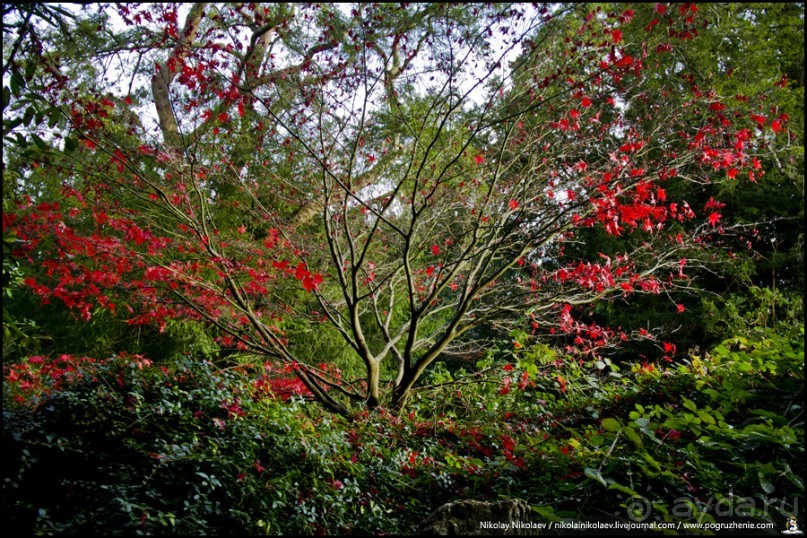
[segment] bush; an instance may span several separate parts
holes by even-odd
[[[351,421],[321,413],[295,396],[273,395],[265,371],[239,367],[219,369],[209,362],[187,360],[158,367],[138,355],[104,360],[32,357],[5,370],[4,447],[8,467],[3,484],[5,528],[40,534],[348,534],[411,533],[426,515],[441,504],[461,498],[484,500],[523,497],[546,519],[682,522],[721,522],[716,506],[741,506],[730,517],[781,524],[783,515],[803,501],[803,328],[796,334],[777,334],[763,330],[730,339],[706,353],[692,353],[676,365],[641,363],[619,370],[614,364],[591,370],[542,346],[496,348],[475,367],[479,374],[459,383],[446,369],[435,371],[405,416],[365,412]]]
[[[401,464],[410,451],[391,442],[395,435],[384,418],[364,414],[350,426],[341,418],[321,414],[282,391],[274,398],[264,375],[256,375],[247,368],[216,369],[211,363],[186,361],[159,368],[141,356],[123,356],[104,361],[62,355],[54,360],[35,356],[5,369],[4,444],[8,466],[3,485],[5,527],[36,534],[301,534],[397,532],[415,525],[430,507],[412,495],[414,484],[401,476]]]

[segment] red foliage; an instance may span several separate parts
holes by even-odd
[[[68,385],[78,381],[88,374],[92,375],[94,367],[104,363],[105,361],[87,357],[79,357],[63,354],[55,358],[43,356],[30,356],[17,363],[3,366],[3,375],[8,387],[14,394],[13,399],[20,404],[36,406],[42,399]],[[122,353],[120,356],[134,364],[140,369],[152,367],[152,361],[138,354],[130,355]]]
[[[511,42],[537,63],[535,79],[507,80],[491,91],[474,124],[455,114],[468,112],[471,101],[457,104],[451,83],[443,94],[424,93],[426,116],[393,122],[377,110],[405,111],[397,94],[404,79],[376,82],[365,67],[398,58],[412,88],[442,89],[419,72],[449,76],[428,39],[418,48],[423,27],[391,34],[371,4],[356,10],[352,23],[362,26],[338,38],[323,24],[321,40],[307,50],[270,51],[256,34],[248,52],[266,56],[249,59],[242,42],[218,31],[228,24],[246,29],[244,7],[181,29],[175,6],[117,6],[123,20],[151,38],[137,46],[160,54],[153,85],[145,85],[160,113],[161,141],[134,121],[124,137],[122,110],[134,114],[131,98],[75,89],[54,70],[47,97],[67,112],[81,147],[75,152],[80,174],[51,169],[66,184],[61,200],[22,198],[17,209],[3,214],[3,232],[17,234],[12,255],[42,270],[24,282],[44,303],[56,299],[87,321],[99,307],[115,312],[131,323],[164,326],[170,318],[204,320],[220,331],[220,345],[252,351],[287,364],[309,354],[303,345],[293,349],[283,329],[286,319],[316,325],[326,319],[367,364],[393,349],[423,357],[443,343],[405,341],[427,332],[392,327],[403,314],[387,315],[399,301],[415,325],[437,310],[457,315],[445,338],[466,333],[480,323],[514,323],[512,312],[538,312],[534,325],[566,336],[571,350],[587,358],[634,335],[583,321],[581,305],[643,293],[662,294],[684,280],[685,248],[704,249],[729,224],[725,205],[710,198],[699,215],[670,183],[693,179],[705,186],[724,180],[758,179],[764,171],[753,153],[767,124],[775,135],[786,131],[788,117],[735,111],[738,100],[720,98],[691,74],[679,74],[689,92],[671,105],[668,88],[648,89],[642,83],[649,70],[665,69],[670,51],[697,36],[701,13],[691,4],[632,7],[600,19],[590,12],[576,39],[550,31],[546,50],[528,34]],[[634,235],[635,251],[553,264],[582,228],[598,228],[614,236]],[[301,369],[256,379],[256,390],[285,397],[312,395]],[[485,32],[463,44],[480,42],[528,13],[527,6],[513,6],[513,18],[486,6]],[[282,34],[328,19],[327,5],[315,4],[276,30]],[[641,43],[625,43],[637,12],[651,20]],[[431,32],[455,32],[458,23],[440,10]],[[386,339],[377,350],[363,345],[366,323]],[[476,82],[481,89],[507,70],[491,64]],[[412,126],[414,119],[441,132],[432,140]],[[406,70],[417,55],[431,69]],[[402,361],[408,374],[417,371],[415,355]],[[418,13],[419,5],[402,5],[401,17]],[[538,11],[543,24],[565,24]],[[500,391],[506,395],[514,381],[507,377]],[[516,384],[525,390],[533,381],[524,376]],[[314,213],[317,227],[303,218]]]

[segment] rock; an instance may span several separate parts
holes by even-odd
[[[533,520],[531,508],[528,503],[520,499],[510,499],[497,502],[486,502],[470,500],[461,500],[443,505],[427,517],[420,525],[417,530],[417,534],[424,535],[453,536],[458,535],[535,535],[542,534],[541,525]]]

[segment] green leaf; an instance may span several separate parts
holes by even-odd
[[[37,148],[43,151],[47,151],[48,147],[45,141],[35,133],[31,133],[31,137]]]
[[[537,506],[531,505],[531,508],[536,512],[544,519],[553,522],[559,522],[563,520],[563,518],[556,514],[554,510],[551,506]]]
[[[651,471],[646,465],[640,464],[639,463],[639,467],[645,475],[651,478],[657,477],[658,473]]]
[[[28,107],[25,111],[23,117],[23,122],[25,126],[28,126],[34,118],[35,110],[33,107]]]
[[[48,112],[48,128],[54,128],[57,124],[61,116],[60,111],[55,108],[51,108]]]
[[[604,418],[601,423],[602,428],[608,431],[617,431],[621,429],[622,425],[617,419],[611,418]]]
[[[641,438],[633,427],[625,427],[624,432],[629,439],[635,444],[639,447],[643,447],[643,443]]]
[[[616,490],[626,494],[630,496],[638,496],[639,493],[632,489],[626,486],[617,483],[613,483],[608,486],[608,490]]]
[[[715,420],[710,414],[705,411],[697,411],[697,414],[703,421],[704,422],[711,425],[715,424]]]
[[[20,81],[18,72],[13,72],[10,78],[10,88],[11,92],[15,97],[19,97],[20,93],[19,91],[20,87]]]
[[[704,389],[702,392],[710,397],[711,400],[716,400],[719,398],[720,394],[717,390],[709,388],[710,389]]]
[[[26,65],[25,72],[25,73],[24,77],[26,81],[30,81],[32,79],[35,72],[37,66],[35,62],[31,61]]]
[[[641,428],[645,428],[649,425],[650,421],[650,420],[644,417],[639,417],[641,418],[637,418],[634,422]]]
[[[658,461],[655,460],[650,454],[646,453],[641,454],[644,460],[649,464],[657,471],[661,471],[661,466]]]
[[[584,472],[585,476],[596,480],[604,486],[608,487],[607,483],[599,470],[591,468],[585,468]]]
[[[7,86],[3,86],[2,91],[2,108],[5,109],[8,105],[10,102],[11,93],[9,88]]]
[[[724,344],[719,344],[713,351],[713,353],[717,355],[726,356],[730,353],[728,349]]]
[[[758,476],[760,485],[764,491],[768,494],[772,494],[776,489],[773,483],[769,480],[767,475],[762,470],[758,471]]]
[[[804,481],[797,475],[791,472],[788,472],[785,475],[786,478],[800,490],[804,490]],[[789,465],[787,470],[789,471]]]
[[[77,145],[77,141],[73,138],[66,138],[64,142],[64,152],[67,153],[71,153],[76,149]]]
[[[18,117],[3,123],[5,124],[3,126],[4,131],[8,133],[9,132],[15,128],[22,124],[22,118]]]
[[[664,504],[656,502],[652,503],[653,510],[654,509],[660,512],[665,515],[669,515],[669,511]]]

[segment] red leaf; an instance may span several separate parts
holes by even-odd
[[[435,256],[439,255],[440,253],[440,249],[438,245],[432,245],[431,250],[432,254]]]
[[[113,156],[112,161],[116,163],[116,169],[120,172],[124,172],[124,166],[127,161],[127,157],[124,154],[120,149],[116,149]]]
[[[321,274],[314,274],[302,280],[303,287],[307,292],[315,291],[324,280]]]
[[[627,55],[623,57],[615,64],[618,67],[626,67],[631,66],[634,62],[634,60],[632,56]]]
[[[299,262],[295,272],[295,276],[298,280],[302,280],[310,275],[310,274],[306,268],[304,262]]]
[[[720,213],[714,212],[709,215],[708,220],[711,226],[714,227],[718,224],[722,216]]]
[[[517,200],[513,199],[508,203],[508,207],[512,210],[516,210],[519,206],[519,204]]]
[[[499,392],[500,395],[505,395],[509,393],[512,382],[511,378],[508,376],[503,379],[503,385]]]
[[[478,165],[479,165],[483,164],[485,159],[483,155],[481,154],[477,154],[474,158],[475,163]]]

